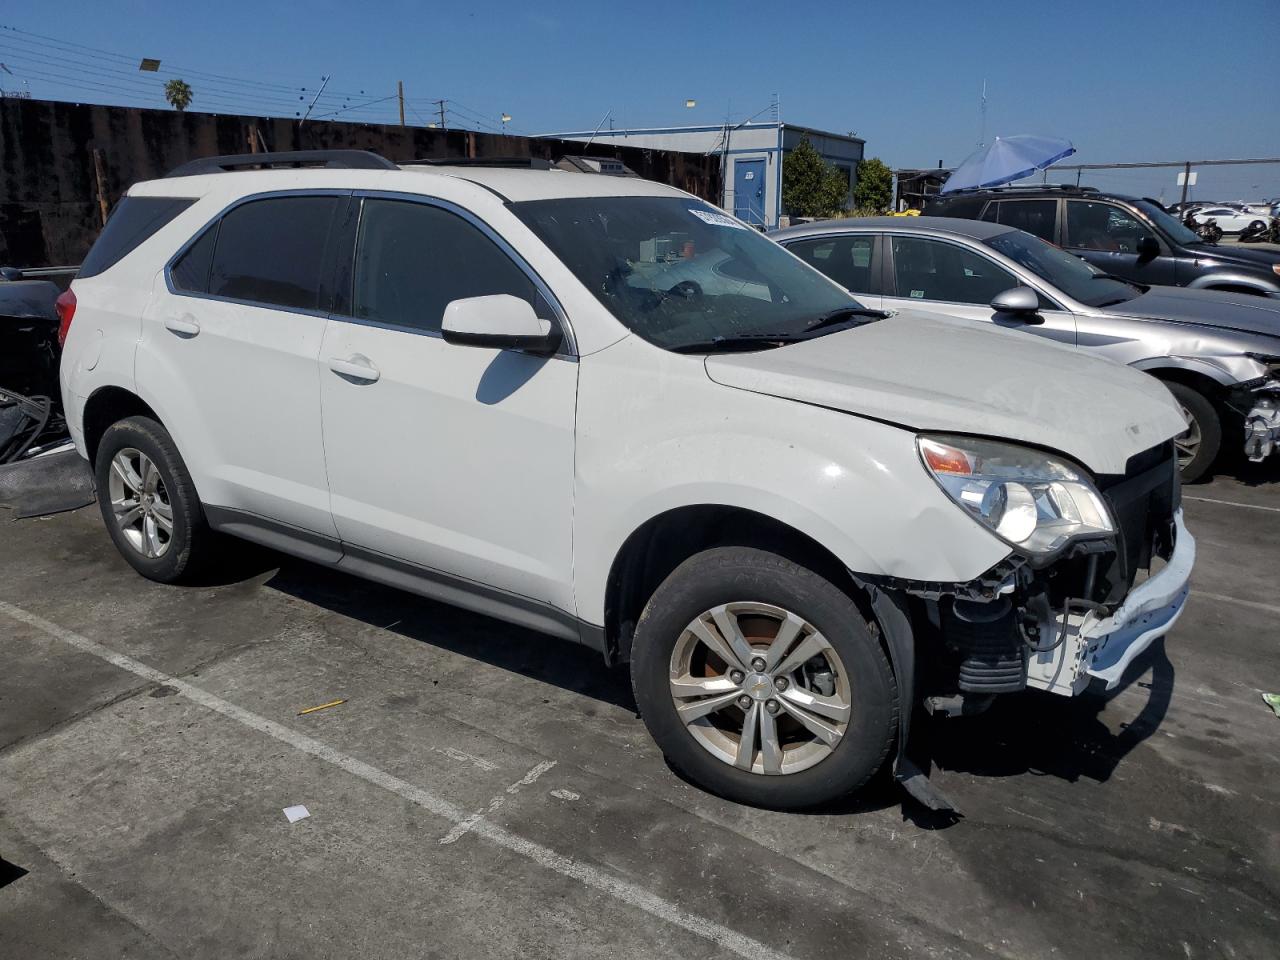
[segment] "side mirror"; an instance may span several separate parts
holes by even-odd
[[[1036,314],[1039,308],[1039,296],[1031,287],[1019,286],[1000,292],[990,303],[991,308],[997,313],[1009,314],[1017,316],[1021,319],[1025,319],[1032,315]]]
[[[540,354],[552,354],[559,348],[563,336],[555,324],[539,319],[529,302],[508,294],[498,294],[454,300],[447,305],[443,315],[442,334],[445,341],[453,344],[525,351]]]
[[[1137,242],[1136,251],[1139,258],[1145,260],[1156,258],[1160,253],[1160,247],[1158,241],[1150,235],[1140,237]]]

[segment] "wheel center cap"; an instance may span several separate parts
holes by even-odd
[[[761,702],[768,700],[774,695],[774,685],[772,680],[767,674],[754,672],[746,675],[743,681],[743,691],[754,700]]]

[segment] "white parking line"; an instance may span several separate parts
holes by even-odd
[[[522,786],[530,785],[544,773],[555,766],[556,761],[543,761],[532,768],[520,779],[505,788],[504,792],[497,795],[491,799],[484,810],[476,812],[462,821],[455,824],[438,842],[442,845],[447,845],[455,842],[472,829],[476,823],[502,806],[507,796],[516,794]]]
[[[153,683],[168,685],[198,704],[409,801],[435,815],[460,825],[474,816],[445,799],[279,723],[253,713],[185,681],[165,673],[9,603],[0,600],[0,613],[37,629],[77,649]],[[641,887],[479,818],[468,828],[476,835],[549,869],[707,940],[731,952],[751,960],[791,960],[787,955],[776,951],[753,938],[704,917],[687,911]]]
[[[1204,497],[1189,496],[1184,493],[1182,499],[1187,500],[1232,506],[1263,511],[1280,513],[1280,507],[1276,507],[1236,502]]]

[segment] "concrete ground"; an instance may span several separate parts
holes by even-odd
[[[139,579],[114,552],[93,509],[41,520],[0,523],[0,936],[4,957],[567,958],[1125,957],[1274,958],[1280,950],[1280,724],[1259,695],[1280,688],[1276,567],[1280,519],[1280,470],[1242,469],[1186,491],[1187,517],[1200,545],[1194,595],[1181,622],[1114,694],[1068,700],[1026,693],[975,719],[944,721],[929,729],[936,781],[967,813],[958,823],[929,820],[884,782],[864,796],[818,814],[780,814],[740,807],[705,794],[671,773],[635,715],[625,673],[606,671],[592,653],[502,624],[267,554],[247,554],[241,572],[205,587],[169,588]],[[311,816],[290,825],[281,809],[303,803]],[[338,699],[346,703],[307,715],[300,710]]]

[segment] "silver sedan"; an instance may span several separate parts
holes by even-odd
[[[931,217],[883,217],[818,222],[774,232],[772,237],[802,259],[848,288],[867,306],[887,310],[923,308],[966,320],[990,323],[1092,350],[1147,372],[1165,382],[1187,415],[1188,431],[1177,440],[1184,481],[1194,481],[1209,472],[1224,442],[1242,445],[1251,460],[1264,460],[1280,441],[1280,299],[1250,294],[1171,287],[1148,287],[1115,278],[1029,233],[994,223]]]

